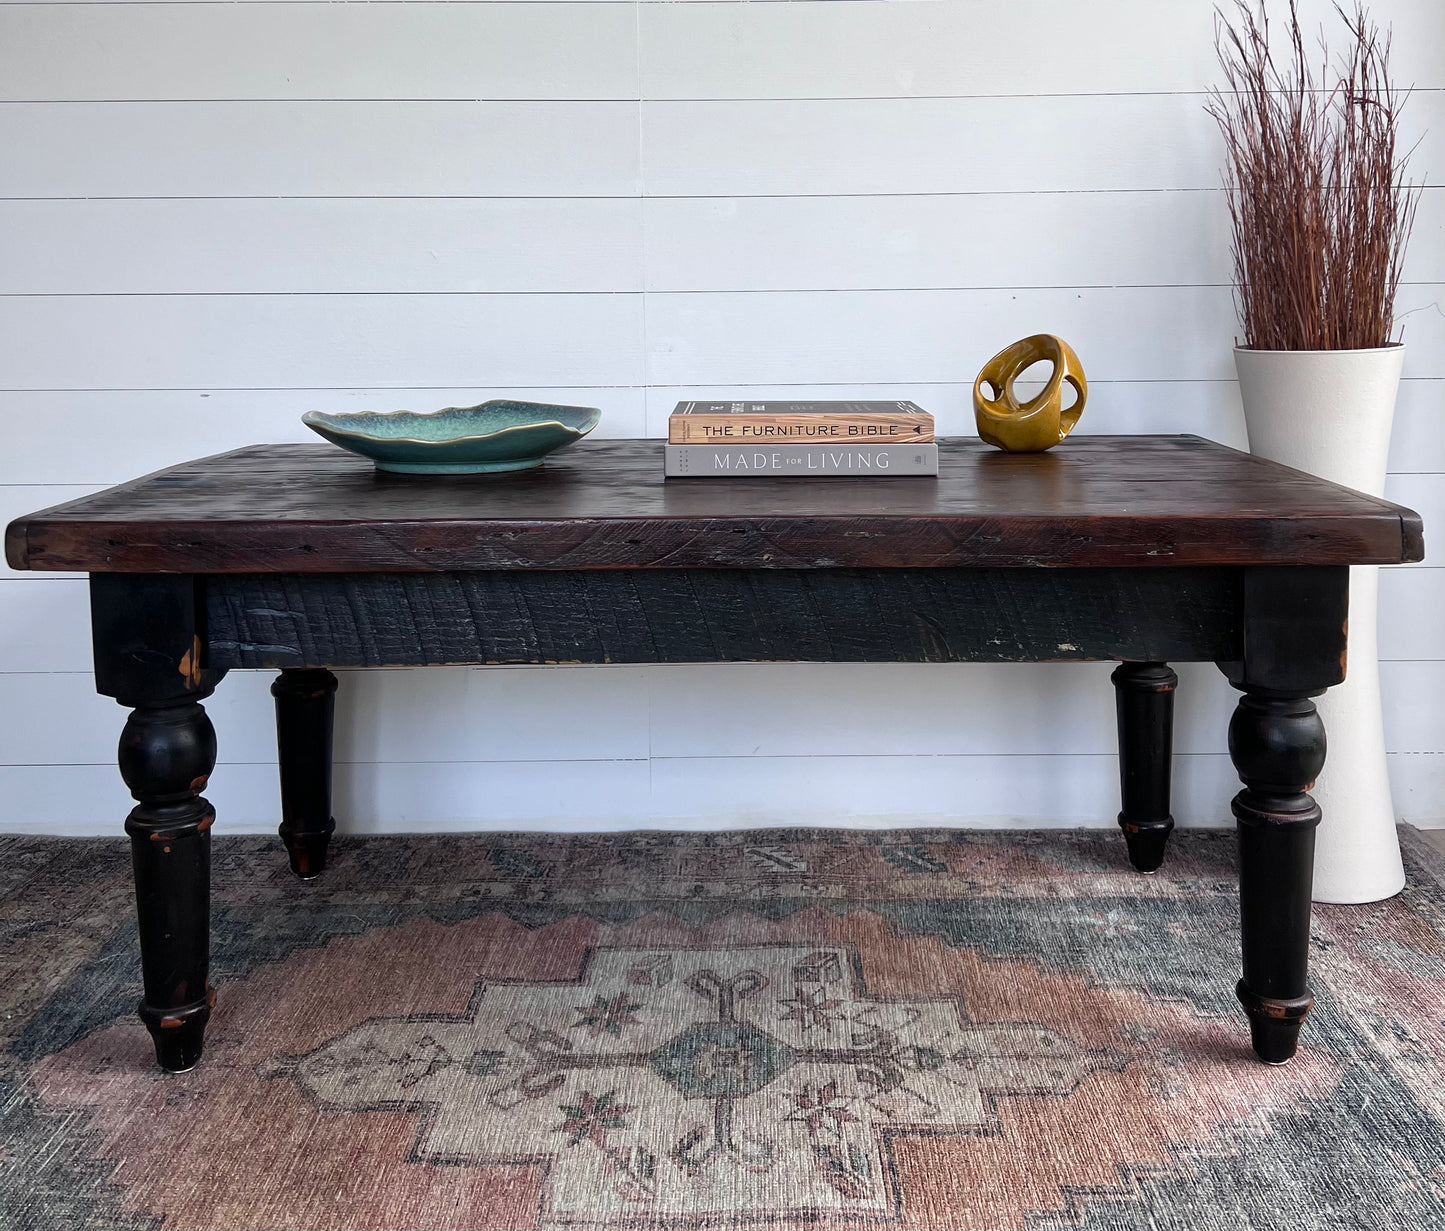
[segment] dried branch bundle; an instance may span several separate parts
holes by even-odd
[[[1220,126],[1228,150],[1224,178],[1231,212],[1235,288],[1247,347],[1276,350],[1379,348],[1392,342],[1394,302],[1419,193],[1403,178],[1407,154],[1397,152],[1401,97],[1389,74],[1390,39],[1369,22],[1361,2],[1351,14],[1336,6],[1350,41],[1332,76],[1327,50],[1317,75],[1307,60],[1296,0],[1289,0],[1289,52],[1282,64],[1274,58],[1264,0],[1237,0],[1233,24],[1216,9],[1216,46],[1225,84],[1212,92],[1208,110]]]

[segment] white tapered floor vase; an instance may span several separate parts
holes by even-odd
[[[1236,347],[1235,356],[1251,452],[1375,496],[1383,496],[1392,421],[1404,355],[1403,344],[1379,349],[1343,351],[1258,351]],[[1312,792],[1323,813],[1316,840],[1313,899],[1320,902],[1358,903],[1382,900],[1399,892],[1405,884],[1386,763],[1379,685],[1377,633],[1378,568],[1351,568],[1347,679],[1317,700],[1329,743],[1326,764]]]

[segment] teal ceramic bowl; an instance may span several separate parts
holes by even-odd
[[[599,409],[497,400],[475,406],[446,408],[429,414],[403,411],[389,413],[369,412],[334,414],[312,411],[301,416],[306,425],[332,443],[373,460],[379,471],[419,474],[470,474],[522,470],[540,465],[546,455],[585,436],[599,423]]]

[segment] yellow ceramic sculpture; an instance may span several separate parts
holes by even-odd
[[[1039,452],[1057,445],[1072,431],[1084,410],[1088,385],[1078,357],[1068,344],[1054,335],[1038,334],[1017,341],[992,358],[980,372],[974,386],[973,396],[978,433],[985,442],[1009,452]],[[1020,404],[1015,395],[1014,384],[1020,374],[1040,360],[1052,363],[1053,370],[1044,390],[1028,401]],[[1071,385],[1077,397],[1071,406],[1063,409],[1063,383]]]

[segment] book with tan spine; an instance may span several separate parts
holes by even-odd
[[[934,442],[934,417],[910,401],[679,401],[669,419],[669,444],[801,445],[808,444],[918,444]]]

